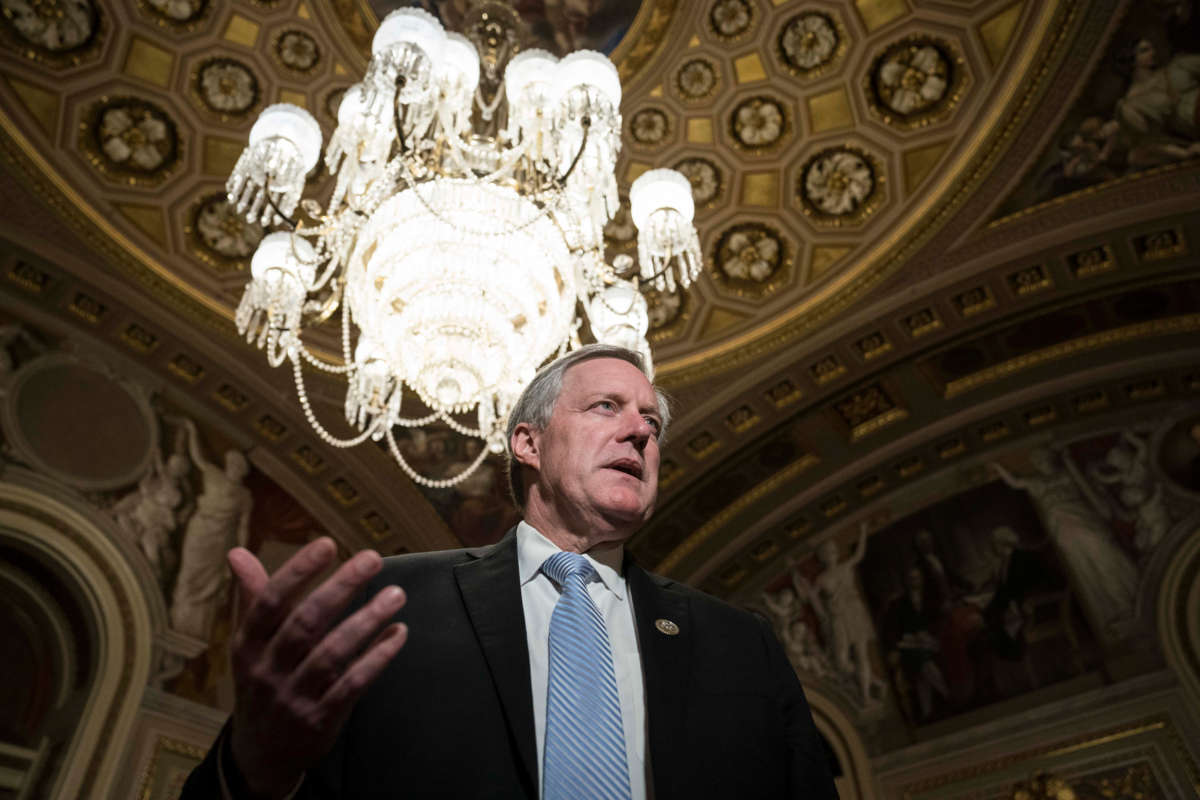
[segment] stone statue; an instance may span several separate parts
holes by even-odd
[[[226,453],[224,469],[209,461],[203,455],[194,423],[185,419],[190,457],[202,474],[202,488],[196,502],[196,509],[187,522],[183,537],[180,568],[174,590],[171,611],[171,625],[176,631],[200,639],[207,640],[216,606],[223,597],[228,581],[228,572],[225,566],[225,553],[234,546],[244,546],[247,542],[252,499],[251,492],[242,484],[250,469],[244,454],[233,449]]]
[[[1121,439],[1107,453],[1103,463],[1092,464],[1087,473],[1099,483],[1115,486],[1119,497],[1118,513],[1135,523],[1135,546],[1139,553],[1148,553],[1162,540],[1171,525],[1165,502],[1163,486],[1151,473],[1149,447],[1141,438],[1127,430],[1122,432]]]
[[[170,545],[170,535],[180,523],[178,513],[183,497],[182,483],[190,468],[187,458],[180,453],[173,453],[164,462],[161,452],[155,447],[151,466],[136,488],[120,499],[112,509],[118,526],[143,552],[160,582],[165,582],[174,566],[174,553]]]
[[[1038,511],[1047,531],[1072,576],[1075,590],[1105,638],[1114,639],[1114,627],[1133,616],[1138,580],[1137,567],[1120,547],[1095,509],[1097,502],[1089,502],[1086,493],[1091,491],[1082,478],[1073,474],[1070,460],[1064,459],[1065,467],[1060,467],[1054,453],[1047,448],[1037,448],[1029,454],[1036,471],[1034,475],[1017,478],[998,463],[991,466],[1008,486],[1027,492]]]
[[[865,555],[868,525],[864,522],[861,527],[859,542],[855,554],[840,563],[837,543],[832,539],[826,541],[817,549],[817,556],[824,569],[811,585],[797,572],[793,570],[793,580],[801,596],[808,596],[821,621],[832,663],[843,674],[854,678],[864,704],[882,696],[885,684],[874,674],[870,660],[870,647],[875,638],[874,627],[858,586],[855,569]]]

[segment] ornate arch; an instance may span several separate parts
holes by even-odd
[[[153,665],[155,616],[138,575],[104,528],[106,524],[81,503],[34,488],[13,483],[9,475],[0,485],[0,542],[19,549],[60,575],[76,594],[86,620],[94,632],[94,670],[83,707],[52,783],[51,797],[108,797],[118,774],[126,742]]]

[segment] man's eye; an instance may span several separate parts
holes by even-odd
[[[654,417],[647,416],[643,419],[651,426],[654,431],[655,435],[661,434],[661,423]]]
[[[595,407],[602,408],[607,410],[614,411],[616,408],[615,404],[610,401],[604,400],[598,401],[595,405]]]

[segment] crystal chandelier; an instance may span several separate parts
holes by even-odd
[[[236,313],[237,330],[264,350],[272,367],[290,360],[303,412],[320,437],[337,448],[383,438],[394,458],[413,480],[430,487],[450,487],[469,476],[489,453],[503,452],[505,421],[513,403],[541,363],[578,345],[582,314],[596,340],[631,348],[649,359],[647,306],[639,285],[669,290],[690,284],[701,264],[690,182],[672,169],[646,171],[630,187],[631,216],[639,230],[637,275],[628,256],[605,262],[603,228],[619,206],[615,167],[620,145],[620,84],[615,66],[601,53],[578,50],[561,59],[532,48],[509,58],[493,15],[479,49],[464,35],[446,32],[432,14],[408,7],[388,14],[375,33],[367,75],[344,94],[323,159],[335,182],[325,208],[300,195],[321,154],[322,134],[311,114],[296,106],[278,103],[263,110],[226,185],[230,200],[252,221],[284,229],[266,235],[251,260],[251,277]],[[459,475],[437,481],[417,473],[397,447],[394,429],[439,423],[486,442],[472,464]],[[305,389],[302,363],[346,377],[345,418],[358,435],[338,439],[317,420]],[[328,320],[340,307],[342,363],[333,363],[316,356],[300,339],[305,328]],[[298,205],[308,221],[294,218]]]

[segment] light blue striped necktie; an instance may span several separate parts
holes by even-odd
[[[543,771],[543,800],[575,800],[579,798],[605,798],[629,800],[630,788],[620,704],[615,679],[611,649],[604,620],[585,588],[596,572],[588,560],[580,554],[562,551],[545,560],[541,570],[562,587],[562,593],[554,608],[549,626],[549,667]]]

